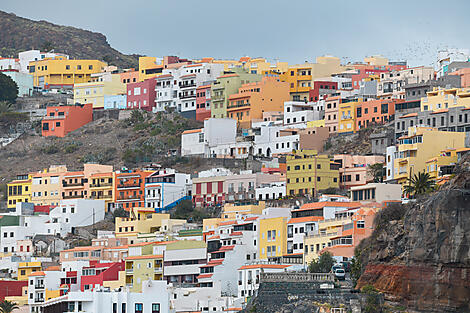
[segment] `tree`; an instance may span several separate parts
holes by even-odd
[[[44,42],[43,42],[40,49],[45,52],[48,52],[54,49],[54,46],[52,42],[48,41]]]
[[[0,313],[10,313],[19,308],[16,303],[6,300],[4,300],[0,302]]]
[[[429,174],[430,173],[420,172],[419,173],[414,175],[411,179],[408,179],[408,183],[404,186],[404,192],[410,196],[414,196],[415,197],[432,191],[435,187],[435,183],[431,178]]]
[[[11,112],[13,111],[13,107],[12,103],[11,103],[7,101],[0,101],[0,114],[7,113],[7,112]]]
[[[379,313],[383,312],[383,307],[380,293],[371,285],[365,285],[361,290],[361,292],[366,294],[366,301],[365,305],[364,312],[369,313]]]
[[[383,180],[385,169],[383,163],[374,163],[376,164],[369,165],[368,168],[368,172],[373,178],[374,183],[379,183],[383,182]]]
[[[18,87],[16,83],[8,76],[2,73],[0,73],[0,101],[2,101],[15,102],[18,95]]]
[[[332,267],[336,262],[331,253],[327,251],[322,253],[318,259],[314,260],[311,261],[309,265],[309,272],[314,273],[326,273],[330,272]]]

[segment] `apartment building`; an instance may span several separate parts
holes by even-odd
[[[115,177],[115,187],[116,203],[117,207],[121,207],[128,211],[132,208],[137,207],[145,207],[145,178],[153,172],[137,169],[137,170],[133,170],[118,172],[116,172]]]
[[[104,97],[114,95],[126,95],[126,85],[121,82],[121,78],[119,74],[114,74],[110,71],[103,71],[105,72],[95,73],[90,75],[90,79],[82,83],[75,83],[73,87],[74,89],[74,103],[86,104],[91,103],[94,109],[100,109],[104,108]]]
[[[363,185],[373,180],[373,178],[370,174],[368,170],[368,166],[378,163],[384,163],[385,161],[384,156],[378,155],[365,156],[355,155],[351,155],[344,154],[340,155],[334,155],[334,162],[340,165],[339,173],[340,177],[340,187],[348,189],[354,186]]]
[[[10,210],[14,210],[16,207],[16,203],[25,202],[31,202],[31,186],[32,180],[31,178],[32,174],[20,174],[22,175],[17,175],[16,179],[8,183],[7,184],[7,208]]]
[[[305,124],[308,122],[314,121],[323,120],[325,116],[324,106],[324,102],[325,101],[321,100],[316,102],[296,102],[292,101],[284,102],[283,113],[284,111],[284,125],[292,125]]]
[[[210,118],[211,114],[211,87],[210,83],[205,85],[199,86],[196,89],[196,120],[200,121],[204,121],[206,119]]]
[[[470,88],[451,88],[447,89],[435,88],[433,90],[426,93],[426,96],[421,99],[421,111],[436,111],[443,110],[456,107],[470,108]]]
[[[48,137],[52,136],[57,137],[64,137],[69,133],[87,124],[93,120],[93,106],[90,102],[85,104],[66,105],[52,106],[48,106],[46,110],[46,115],[42,121],[41,128],[43,137]]]
[[[133,82],[126,85],[127,89],[126,108],[129,109],[141,109],[147,111],[152,112],[156,104],[155,102],[156,96],[156,92],[155,88],[158,81],[154,78],[150,78],[140,82]]]
[[[154,208],[156,212],[167,211],[176,206],[181,201],[187,199],[191,199],[191,186],[192,186],[190,174],[178,173],[173,169],[162,169],[152,173],[145,178],[145,208]]]
[[[337,133],[339,128],[339,106],[341,102],[342,101],[340,96],[331,96],[325,99],[325,127],[327,127],[328,128],[330,133]]]
[[[357,105],[356,120],[356,129],[366,128],[373,125],[379,125],[388,123],[393,121],[395,117],[395,110],[396,104],[404,102],[404,100],[396,99],[392,100],[389,99],[385,100],[370,100],[361,102]]]
[[[380,80],[377,84],[377,97],[381,99],[405,99],[405,91],[404,87],[408,84],[414,84],[431,80],[434,78],[434,69],[431,67],[426,67],[422,67],[408,68],[407,69],[391,71],[387,73],[380,73]]]

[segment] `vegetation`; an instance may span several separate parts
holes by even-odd
[[[380,293],[372,286],[370,285],[365,285],[361,290],[361,292],[367,294],[365,303],[364,312],[369,313],[379,313],[383,312],[383,306]]]
[[[52,143],[48,145],[47,145],[42,148],[41,147],[41,152],[45,154],[55,154],[59,152],[60,150],[58,146],[56,144]]]
[[[428,193],[434,190],[436,186],[434,182],[431,178],[429,174],[430,173],[420,172],[414,175],[411,179],[408,179],[408,183],[404,186],[404,192],[410,196],[414,197]]]
[[[7,112],[12,112],[14,109],[14,107],[12,103],[5,100],[1,100],[3,101],[0,101],[0,114],[9,113]],[[0,87],[1,89],[1,85]]]
[[[389,222],[402,220],[406,214],[407,208],[406,206],[399,203],[391,203],[381,210],[377,212],[374,219],[375,229],[378,230],[383,229]],[[375,230],[373,234],[374,237]]]
[[[208,213],[203,211],[197,210],[194,208],[191,200],[183,200],[177,205],[175,209],[171,214],[171,218],[178,219],[184,219],[191,222],[199,222],[206,218],[210,217]]]
[[[15,102],[18,96],[18,87],[16,83],[8,76],[2,73],[0,73],[0,101]]]
[[[19,309],[17,303],[11,301],[5,300],[4,300],[0,302],[0,313],[10,313],[14,311],[15,310]]]
[[[362,262],[361,257],[362,250],[356,248],[354,257],[351,261],[350,274],[353,285],[356,286],[357,282],[362,274],[363,270]]]
[[[308,267],[308,271],[312,273],[327,273],[331,271],[332,266],[336,263],[334,258],[333,258],[332,254],[327,251],[323,253],[322,253],[318,259],[314,260],[311,261]]]
[[[114,210],[113,214],[114,218],[119,217],[128,218],[129,216],[129,212],[122,208],[118,208]]]
[[[376,164],[369,165],[368,168],[368,172],[373,178],[373,182],[376,183],[382,183],[385,175],[385,170],[386,170],[383,163],[374,163]]]

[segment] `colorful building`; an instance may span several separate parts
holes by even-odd
[[[261,81],[252,83],[244,84],[239,88],[238,93],[229,96],[229,102],[227,108],[227,116],[237,120],[239,128],[250,129],[252,120],[263,120],[263,113],[272,111],[277,112],[282,112],[284,109],[284,102],[289,100],[289,87],[287,83],[278,81],[280,80],[276,77],[263,77]]]
[[[58,137],[64,137],[69,133],[87,124],[93,120],[93,106],[90,102],[85,104],[68,105],[48,106],[46,110],[46,115],[42,121],[42,136],[45,137],[53,136]]]
[[[41,262],[19,262],[18,267],[18,269],[17,274],[18,272],[17,280],[21,281],[28,280],[28,276],[34,272],[40,271],[42,266],[41,267]]]
[[[89,187],[90,199],[98,199],[105,200],[106,208],[108,212],[114,204],[115,200],[115,188],[114,184],[115,180],[115,176],[114,172],[109,172],[105,173],[94,173],[90,175],[89,182]]]
[[[315,102],[319,100],[321,95],[330,94],[338,92],[338,84],[337,82],[327,81],[314,81],[313,83],[313,87],[309,92],[309,101],[311,102]]]
[[[40,60],[30,62],[29,67],[29,73],[34,77],[34,86],[45,89],[56,88],[65,88],[72,89],[75,84],[86,83],[90,81],[92,74],[102,72],[107,64],[98,60],[71,60],[61,56],[57,56],[54,58],[47,58]]]
[[[342,101],[341,97],[339,96],[331,96],[325,99],[325,125],[328,129],[331,134],[337,133],[339,128],[338,126],[339,122],[339,107]]]
[[[104,95],[104,108],[105,110],[110,109],[118,109],[123,110],[127,108],[127,98],[125,94],[120,94],[116,95]]]
[[[272,260],[280,258],[287,253],[287,227],[288,217],[275,217],[273,218],[263,218],[259,220],[258,240],[259,242],[258,249],[259,259],[264,260]]]
[[[84,83],[76,83],[74,86],[74,103],[87,104],[92,103],[94,109],[99,108],[104,108],[104,96],[123,95],[126,93],[126,85],[122,83],[119,74],[113,74],[110,72],[103,72],[90,75],[90,80]]]
[[[320,155],[314,150],[298,150],[293,152],[293,154],[286,156],[287,172],[287,178],[286,193],[289,195],[300,195],[307,194],[315,196],[320,190],[324,190],[330,188],[339,188],[339,164],[335,163],[326,155]]]
[[[31,202],[31,174],[24,174],[22,175],[17,175],[17,178],[11,182],[7,184],[7,195],[8,199],[7,208],[10,210],[14,210],[16,207],[16,203],[25,202]]]
[[[116,186],[115,194],[116,202],[118,207],[122,207],[128,211],[134,207],[145,207],[145,178],[153,172],[147,171],[137,170],[133,170],[125,172],[120,172],[116,173],[115,178],[115,188]]]
[[[132,69],[124,70],[123,72],[119,73],[119,75],[123,84],[134,83],[139,81],[139,71],[134,70],[134,68],[130,68]]]
[[[32,174],[31,197],[31,201],[36,205],[58,205],[60,200],[62,200],[62,181],[63,177],[67,172],[67,167],[62,165],[63,166],[50,166],[49,169],[45,169],[41,172]]]
[[[156,83],[156,78],[150,78],[139,82],[131,83],[127,83],[127,109],[140,109],[151,112],[155,105],[155,101],[156,93],[155,89]]]
[[[145,56],[143,57],[139,57],[139,77],[138,81],[142,82],[143,81],[150,78],[153,78],[161,74],[163,70],[163,65],[159,60],[158,62],[156,57],[151,57]]]
[[[358,155],[340,154],[342,155],[334,155],[334,162],[340,165],[339,176],[340,174],[340,187],[348,189],[353,186],[357,186],[364,185],[369,182],[373,180],[373,178],[368,169],[371,165],[378,163],[385,163],[385,157],[380,155],[370,155],[366,156]]]
[[[394,120],[395,116],[395,108],[398,102],[403,104],[404,100],[396,99],[389,99],[385,100],[371,100],[367,101],[359,102],[356,109],[356,129],[366,128],[372,125],[384,124]]]
[[[235,68],[229,73],[227,73],[217,78],[217,79],[211,86],[211,98],[212,102],[211,111],[211,117],[216,118],[227,118],[227,107],[229,103],[229,96],[238,92],[238,89],[244,84],[248,83],[257,82],[261,80],[261,76],[257,74],[251,74],[240,68]]]
[[[196,92],[196,120],[200,121],[204,121],[206,119],[211,117],[211,85],[205,85],[197,87]]]
[[[394,178],[398,183],[403,184],[407,183],[408,179],[414,175],[426,171],[426,162],[435,156],[437,151],[441,151],[453,148],[457,149],[465,147],[465,133],[460,132],[440,131],[435,128],[429,127],[419,127],[416,126],[408,128],[408,134],[399,138],[394,160]]]
[[[338,128],[337,132],[341,134],[342,133],[354,133],[358,130],[356,128],[357,120],[357,110],[358,104],[357,100],[353,101],[346,101],[346,99],[342,99],[341,103],[339,103],[338,112]]]
[[[456,107],[461,107],[470,108],[470,90],[467,88],[452,88],[448,89],[434,88],[433,91],[427,92],[427,96],[421,99],[421,111],[434,111]]]

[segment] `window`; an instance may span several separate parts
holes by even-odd
[[[121,313],[126,313],[126,303],[122,303]]]
[[[357,228],[363,228],[361,229],[365,228],[365,221],[361,220],[359,221],[357,221]]]
[[[143,313],[143,304],[141,303],[135,303],[135,313]]]
[[[158,303],[152,303],[152,313],[160,313],[160,304]]]

